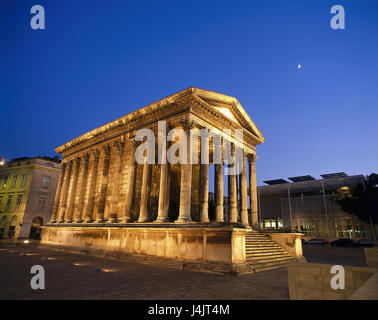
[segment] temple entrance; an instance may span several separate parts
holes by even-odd
[[[38,216],[39,217],[35,217],[32,221],[32,224],[30,230],[29,237],[30,239],[39,240],[40,238],[41,231],[41,227],[43,224],[43,218]]]

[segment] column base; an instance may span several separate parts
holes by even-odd
[[[83,220],[81,219],[74,219],[73,222],[74,223],[76,224],[83,223]]]
[[[116,220],[117,214],[115,213],[111,214],[109,214],[109,218],[107,222],[108,223],[117,223],[117,218]]]
[[[156,223],[164,223],[171,222],[169,218],[160,218],[162,219],[158,219],[152,222]]]
[[[139,223],[144,223],[151,222],[151,219],[142,219],[135,222]]]
[[[133,219],[130,217],[125,217],[123,218],[118,222],[123,223],[129,223],[133,222]]]
[[[173,222],[176,223],[190,223],[194,221],[190,218],[179,218],[175,221]]]

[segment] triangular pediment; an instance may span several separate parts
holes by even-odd
[[[194,88],[195,95],[208,106],[212,107],[223,115],[228,119],[232,121],[236,124],[247,130],[255,136],[258,141],[263,142],[266,140],[237,99],[233,97],[218,93],[202,89]]]

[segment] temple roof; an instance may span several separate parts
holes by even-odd
[[[236,98],[234,97],[208,90],[195,87],[190,87],[180,91],[141,108],[113,121],[92,130],[56,148],[55,151],[60,153],[76,145],[89,140],[93,137],[111,130],[121,125],[127,125],[132,119],[151,112],[175,102],[186,96],[192,95],[195,99],[197,103],[209,106],[219,112],[228,119],[252,133],[258,143],[263,143],[265,139],[245,110]]]

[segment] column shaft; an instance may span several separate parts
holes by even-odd
[[[228,177],[229,181],[229,190],[228,194],[229,198],[229,218],[230,222],[235,223],[236,223],[238,219],[237,202],[237,186],[236,165],[236,161],[235,159],[233,163],[228,165],[229,167],[229,173]],[[233,158],[235,155],[235,149],[234,144],[232,144],[232,148],[231,155]]]
[[[201,192],[200,197],[201,202],[200,213],[200,222],[205,223],[209,222],[208,208],[209,186],[209,165],[207,164],[201,164],[200,167],[200,179],[201,183],[200,188]]]
[[[95,223],[103,223],[104,221],[104,215],[106,203],[107,190],[109,177],[110,152],[110,146],[106,144],[103,148],[104,152],[103,166],[102,175],[102,181],[99,198],[98,203],[97,214],[96,218]]]
[[[183,121],[182,123],[185,134],[186,144],[187,150],[186,159],[185,163],[181,163],[181,178],[180,197],[179,212],[179,216],[176,222],[179,223],[192,222],[191,215],[191,195],[192,173],[192,165],[190,162],[191,143],[190,134],[190,130],[193,124],[188,121]]]
[[[93,221],[93,218],[94,214],[93,214],[95,199],[95,192],[97,181],[98,168],[100,152],[97,150],[92,151],[93,157],[93,162],[91,171],[90,184],[89,186],[88,201],[87,205],[84,211],[85,211],[85,218],[84,222],[89,222]]]
[[[121,215],[121,221],[124,223],[130,222],[132,218],[131,217],[131,209],[134,192],[134,183],[136,167],[135,154],[135,143],[133,135],[132,137],[129,137],[130,143],[130,161],[128,165],[128,177],[126,189],[126,193],[122,204]]]
[[[215,198],[216,222],[224,222],[224,211],[223,207],[224,197],[224,189],[223,168],[223,163],[219,164],[215,164],[215,174],[216,178],[215,189]]]
[[[119,204],[119,191],[120,175],[122,167],[122,159],[123,155],[124,143],[121,141],[117,141],[114,143],[116,150],[116,154],[115,173],[113,178],[111,179],[114,181],[111,200],[111,206],[110,210],[108,223],[113,223],[117,222],[117,216]]]
[[[251,221],[252,227],[254,227],[258,226],[258,203],[257,196],[256,175],[256,170],[255,165],[256,155],[253,155],[248,158],[249,168],[249,183],[250,199]]]
[[[61,170],[59,177],[58,185],[55,197],[54,204],[51,217],[50,219],[50,223],[55,223],[57,220],[57,214],[62,191],[62,187],[67,164],[66,163],[62,163]]]
[[[72,169],[73,162],[74,161],[70,160],[68,166],[64,180],[62,192],[62,195],[60,203],[58,210],[59,210],[59,218],[58,222],[63,224],[65,215],[67,198],[69,185],[70,184],[70,180]]]
[[[84,202],[84,197],[87,185],[88,172],[89,162],[89,154],[87,153],[83,155],[83,164],[79,192],[78,199],[74,215],[74,221],[75,223],[79,223],[83,221],[83,216],[84,216],[83,212]]]
[[[248,218],[248,204],[247,185],[246,164],[246,159],[243,151],[243,161],[241,171],[242,169],[241,176],[241,183],[240,181],[241,188],[240,192],[241,196],[241,222],[244,227],[249,227]]]
[[[78,179],[80,167],[80,162],[81,158],[77,157],[74,161],[74,169],[72,183],[70,195],[68,200],[66,217],[65,222],[67,223],[71,223],[72,221],[73,213],[75,209],[75,205],[76,193]]]
[[[142,182],[141,190],[140,209],[138,221],[139,222],[147,222],[149,221],[148,212],[148,202],[149,184],[150,186],[149,179],[149,166],[147,156],[144,161],[143,167]]]
[[[200,157],[199,155],[200,161],[200,199],[201,203],[200,210],[200,222],[204,223],[208,223],[209,221],[208,198],[209,200],[209,141],[209,136],[205,136],[201,137],[200,142]],[[202,128],[205,129],[207,128]]]

